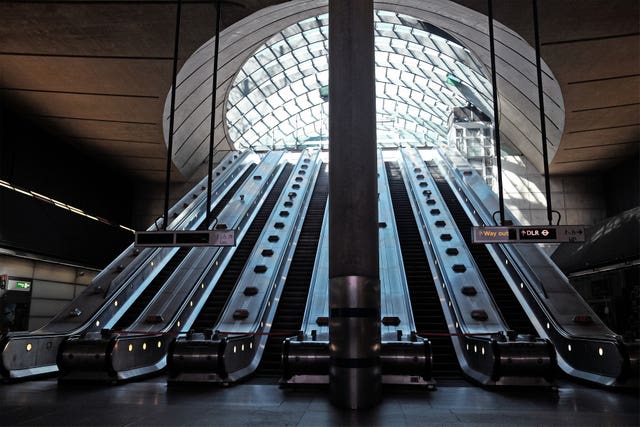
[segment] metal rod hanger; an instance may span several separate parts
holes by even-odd
[[[217,76],[218,68],[219,46],[220,31],[221,15],[221,1],[217,0],[216,3],[216,24],[213,61],[212,88],[211,115],[210,126],[209,151],[208,170],[207,210],[206,219],[207,227],[210,223],[211,219],[211,203],[212,181],[214,147],[215,118],[217,89]]]
[[[550,190],[550,183],[546,131],[546,121],[544,109],[544,99],[541,64],[540,50],[539,29],[538,15],[537,0],[532,0],[533,10],[533,17],[535,41],[536,63],[537,78],[539,101],[540,125],[542,144],[545,185],[548,224],[553,226],[551,197]]]
[[[163,229],[166,230],[169,221],[169,217],[168,213],[169,209],[170,186],[172,158],[175,111],[175,97],[177,86],[177,67],[179,48],[179,42],[182,0],[178,0],[177,4],[176,17],[174,44],[172,82],[169,129],[168,138],[168,148],[166,168],[165,194],[164,207],[164,212]]]
[[[488,0],[489,37],[490,45],[491,66],[493,97],[494,123],[494,130],[495,148],[498,172],[499,211],[500,213],[500,225],[504,225],[505,221],[504,212],[503,182],[502,177],[501,149],[500,138],[499,116],[498,99],[497,78],[494,41],[493,16],[493,9],[492,0]]]

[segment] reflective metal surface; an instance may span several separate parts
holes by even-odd
[[[543,340],[537,340],[537,345],[524,346],[517,341],[517,336],[503,341],[501,347],[511,347],[508,351],[515,355],[521,350],[525,352],[520,359],[520,370],[500,369],[502,363],[510,363],[513,358],[501,359],[495,351],[494,340],[508,336],[508,328],[456,224],[421,155],[417,149],[401,149],[401,170],[409,189],[410,197],[423,239],[427,256],[437,289],[459,363],[465,375],[482,384],[492,386],[518,384],[551,386],[556,359],[549,354],[554,350]],[[525,357],[527,352],[536,354],[535,358]],[[548,362],[543,364],[538,363],[538,359]]]
[[[541,337],[547,338],[554,344],[558,365],[568,374],[587,381],[602,385],[617,387],[638,387],[640,379],[629,367],[633,365],[629,358],[637,344],[625,342],[607,327],[571,285],[566,277],[542,250],[536,244],[522,245],[494,245],[486,246]],[[442,150],[438,149],[434,157],[474,225],[495,225],[491,214],[498,209],[498,201],[496,196],[461,155],[453,147]],[[581,316],[588,316],[591,322],[580,322],[574,321]],[[507,212],[506,218],[517,224],[517,220]]]
[[[118,319],[176,252],[177,248],[152,249],[150,248],[139,250],[130,246],[102,271],[83,292],[55,317],[43,327],[30,333],[14,333],[4,339],[0,345],[2,352],[0,359],[0,373],[5,379],[34,377],[39,375],[56,373],[58,369],[56,362],[59,345],[69,336],[91,331],[98,332],[114,323]],[[178,230],[195,229],[203,219],[206,211],[206,176],[172,207],[169,213],[172,220],[167,228]],[[242,173],[257,156],[253,153],[230,152],[214,170],[215,176],[212,188],[212,204],[218,203],[230,184],[236,181]],[[160,222],[149,227],[149,231],[162,226]]]
[[[168,357],[171,368],[170,382],[190,381],[219,382],[229,383],[240,380],[250,374],[256,369],[262,355],[278,305],[311,195],[322,163],[318,150],[306,150],[298,156],[298,161],[240,275],[237,280],[235,288],[217,322],[211,329],[221,332],[212,337],[210,343],[188,337],[178,339]],[[210,355],[210,348],[221,349],[217,364],[200,364],[199,349]],[[196,366],[189,366],[192,360]]]
[[[199,247],[191,249],[134,323],[126,327],[126,331],[114,331],[112,336],[108,335],[102,339],[114,341],[113,350],[107,357],[108,365],[106,371],[113,376],[113,380],[127,380],[158,371],[166,366],[166,355],[168,344],[181,331],[188,330],[191,320],[205,301],[215,284],[215,280],[206,280],[212,272],[221,272],[235,250],[235,247]],[[216,224],[224,224],[229,228],[238,229],[238,240],[242,239],[246,230],[245,226],[252,220],[282,168],[282,153],[273,152],[265,155],[260,164],[252,173],[253,177],[241,185],[237,192],[243,196],[229,202],[218,215]],[[85,378],[89,376],[86,372],[79,374],[73,370],[67,370],[59,377],[61,381],[74,380],[79,375]],[[98,369],[95,373],[96,379],[102,379],[105,372]],[[152,322],[147,321],[151,317],[159,320]],[[156,337],[152,343],[148,339],[152,336]]]

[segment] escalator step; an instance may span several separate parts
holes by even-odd
[[[261,362],[255,374],[256,377],[269,378],[281,378],[281,349],[284,338],[283,332],[297,331],[301,327],[308,294],[311,276],[314,266],[315,259],[328,193],[328,180],[327,165],[323,165],[318,176],[296,247],[271,330],[274,334],[268,339]]]
[[[174,270],[177,268],[187,255],[191,248],[181,247],[161,270],[141,294],[115,325],[113,329],[121,330],[133,324],[151,302],[153,298],[160,290],[169,278]],[[215,218],[228,202],[245,180],[250,176],[256,165],[252,164],[236,182],[226,193],[217,205],[212,210],[211,218]],[[203,221],[198,227],[198,229],[207,229],[207,224]]]
[[[469,250],[496,303],[509,327],[520,333],[537,335],[536,331],[495,262],[489,253],[485,245],[473,244],[471,240],[472,228],[472,223],[453,191],[433,161],[428,161],[426,164],[441,194],[444,199]]]
[[[417,226],[399,167],[396,162],[385,162],[401,249],[416,327],[423,337],[429,339],[432,347],[433,361],[433,375],[435,379],[442,378],[461,378],[462,374],[450,336],[429,336],[429,333],[447,334],[448,330],[446,322],[424,250],[424,246]]]
[[[215,326],[222,311],[258,239],[295,165],[287,163],[251,224],[247,230],[244,237],[236,249],[235,253],[216,284],[214,289],[193,324],[192,329],[199,331],[211,328]]]

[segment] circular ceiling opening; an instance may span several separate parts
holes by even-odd
[[[375,39],[377,138],[379,147],[423,146],[446,143],[450,116],[454,108],[473,105],[490,119],[493,115],[492,92],[481,61],[446,32],[424,21],[400,13],[375,10]],[[269,150],[279,149],[328,148],[328,140],[328,14],[323,14],[301,21],[282,30],[259,47],[240,69],[230,88],[226,104],[226,125],[228,134],[236,149]]]

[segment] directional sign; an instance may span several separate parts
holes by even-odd
[[[512,240],[517,240],[517,232],[511,227],[473,227],[473,232],[472,241],[475,243],[501,243],[508,242]]]
[[[547,227],[528,227],[524,228],[520,228],[518,231],[518,235],[520,240],[545,240],[543,241],[556,240],[557,238],[557,233],[555,228]]]
[[[135,233],[135,246],[140,247],[184,247],[207,246],[236,246],[235,230],[231,229],[215,229],[217,230],[171,231],[143,231]]]
[[[548,243],[571,242],[583,242],[585,239],[585,226],[490,226],[486,227],[472,227],[472,243]]]

